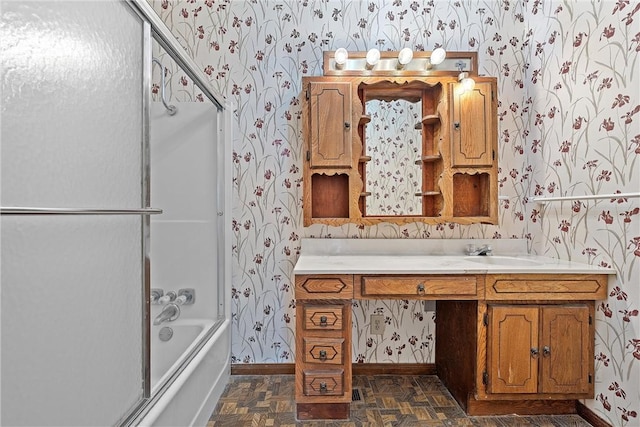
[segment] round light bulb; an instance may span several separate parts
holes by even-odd
[[[344,48],[340,48],[335,51],[334,55],[334,59],[337,65],[341,66],[345,64],[347,62],[348,56],[348,51]]]
[[[459,81],[463,92],[467,92],[473,90],[475,86],[475,81],[470,77],[468,72],[461,72],[458,77],[458,81]]]
[[[461,84],[465,92],[468,92],[473,90],[475,86],[475,82],[472,78],[468,77],[466,77],[462,79]]]
[[[430,60],[431,64],[433,65],[437,65],[442,63],[446,57],[446,52],[443,48],[439,47],[441,48],[437,48],[431,53]]]
[[[398,60],[399,64],[403,65],[403,66],[409,63],[413,58],[413,51],[409,48],[404,48],[399,52],[398,56]]]
[[[377,48],[372,48],[367,52],[366,57],[366,62],[368,66],[372,67],[376,65],[379,61],[380,57],[380,52]]]

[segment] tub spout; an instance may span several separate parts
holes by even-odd
[[[162,312],[154,319],[153,324],[158,325],[166,321],[172,321],[178,318],[180,314],[180,310],[178,305],[174,303],[169,303],[163,307]]]

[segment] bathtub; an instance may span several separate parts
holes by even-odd
[[[151,371],[152,401],[149,409],[139,423],[140,426],[205,426],[213,410],[229,379],[230,373],[230,323],[227,318],[216,323],[206,319],[180,319],[173,322],[167,322],[151,328],[151,342],[152,350]],[[173,329],[173,337],[168,341],[164,342],[159,339],[159,331],[166,326]],[[183,363],[180,356],[186,352],[192,356],[188,363]],[[163,388],[166,379],[170,384]],[[200,340],[208,335],[204,343]]]

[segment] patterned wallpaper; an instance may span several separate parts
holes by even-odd
[[[640,3],[636,1],[545,1],[537,0],[379,1],[290,0],[272,1],[187,0],[149,1],[209,78],[212,87],[236,106],[234,131],[233,230],[233,329],[232,357],[234,363],[292,362],[294,351],[294,300],[291,272],[298,256],[301,237],[400,238],[527,238],[534,253],[614,267],[619,275],[607,301],[598,303],[596,329],[596,398],[585,403],[613,425],[638,425],[640,408],[640,266],[640,199],[616,197],[600,201],[581,200],[545,204],[527,203],[528,197],[640,191],[638,159],[640,152],[640,90],[638,53],[640,49]],[[300,88],[302,75],[321,75],[322,51],[344,47],[350,50],[399,50],[405,46],[418,50],[431,50],[442,45],[446,50],[478,51],[480,73],[498,77],[500,186],[500,226],[480,225],[426,224],[328,227],[323,225],[302,227],[302,154]],[[354,303],[353,354],[357,362],[433,362],[434,314],[415,301],[361,301]],[[168,87],[174,99],[203,101],[202,96],[179,70],[170,66]],[[371,313],[384,313],[387,325],[384,337],[368,335],[368,319]]]

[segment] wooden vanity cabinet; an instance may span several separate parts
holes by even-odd
[[[353,295],[353,277],[349,275],[322,275],[318,276],[296,276],[295,282],[296,302],[296,414],[298,420],[319,419],[349,419],[350,402],[352,398],[351,375],[351,307]]]
[[[608,275],[604,274],[367,274],[295,275],[296,317],[296,406],[298,419],[348,419],[352,391],[351,366],[351,308],[353,299],[404,299],[436,301],[436,331],[435,358],[437,375],[468,415],[575,413],[575,399],[594,398],[594,372],[595,300],[605,299],[607,295]]]
[[[594,398],[594,376],[595,300],[606,299],[608,277],[604,275],[578,274],[489,274],[484,277],[484,297],[474,301],[437,301],[436,344],[436,362],[438,375],[468,415],[570,413],[575,412],[575,399]]]
[[[586,398],[593,397],[593,338],[593,304],[583,303],[581,304],[541,305],[512,305],[492,304],[488,306],[487,361],[486,389],[488,394],[535,394],[539,397],[560,393],[564,399],[569,395]]]

